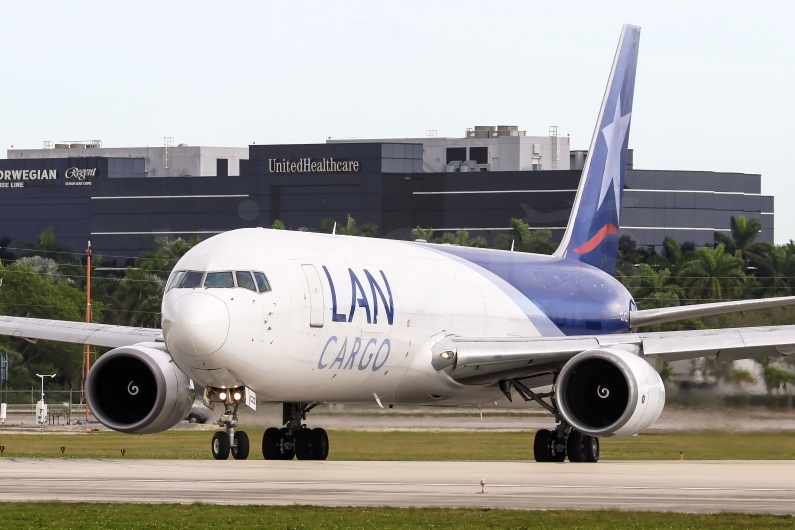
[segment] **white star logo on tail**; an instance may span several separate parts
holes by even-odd
[[[613,121],[601,130],[607,146],[607,153],[599,200],[597,210],[600,208],[611,187],[614,194],[616,206],[620,204],[620,191],[619,187],[620,177],[621,152],[630,123],[631,112],[621,117],[621,95],[619,94],[617,99]],[[620,207],[619,210],[616,215],[620,215]]]

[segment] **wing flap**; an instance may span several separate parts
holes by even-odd
[[[112,348],[131,345],[143,342],[163,341],[162,330],[151,328],[142,328],[64,321],[4,316],[0,316],[0,335],[13,336],[26,339],[39,339],[92,345]]]

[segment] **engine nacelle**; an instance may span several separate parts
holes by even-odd
[[[565,420],[575,429],[590,436],[603,437],[611,436],[618,437],[635,435],[648,427],[661,415],[665,399],[665,389],[659,374],[643,359],[626,351],[612,348],[601,348],[583,352],[572,358],[562,369],[556,382],[555,398],[559,411]]]
[[[194,401],[194,393],[190,379],[177,367],[167,353],[155,348],[137,345],[114,349],[100,357],[91,369],[86,382],[86,396],[91,412],[105,426],[116,431],[132,434],[147,434],[163,431],[179,423],[188,413]]]

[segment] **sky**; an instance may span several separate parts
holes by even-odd
[[[587,150],[623,22],[640,25],[642,32],[630,141],[636,169],[699,170],[762,174],[762,193],[776,196],[776,243],[795,239],[794,176],[788,153],[793,147],[792,121],[795,116],[795,2],[785,1],[586,2],[489,1],[185,2],[136,2],[1,2],[3,24],[0,147],[40,148],[43,141],[102,139],[103,147],[162,146],[165,135],[190,145],[243,146],[253,143],[319,143],[331,138],[424,137],[428,129],[442,136],[462,137],[467,126],[516,124],[530,135],[547,135],[552,124],[571,137],[571,148]]]

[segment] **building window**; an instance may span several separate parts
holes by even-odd
[[[217,158],[217,168],[216,175],[220,177],[224,177],[228,176],[228,159]]]
[[[477,164],[488,164],[488,147],[469,147],[470,155],[469,159],[473,161]]]
[[[457,161],[461,162],[465,162],[467,160],[466,153],[466,147],[460,147],[456,148],[450,147],[446,149],[446,164]]]
[[[239,175],[241,176],[245,176],[245,177],[249,176],[249,160],[247,159],[240,159],[239,162]]]
[[[142,158],[108,158],[108,178],[128,178],[145,177],[145,160]]]

